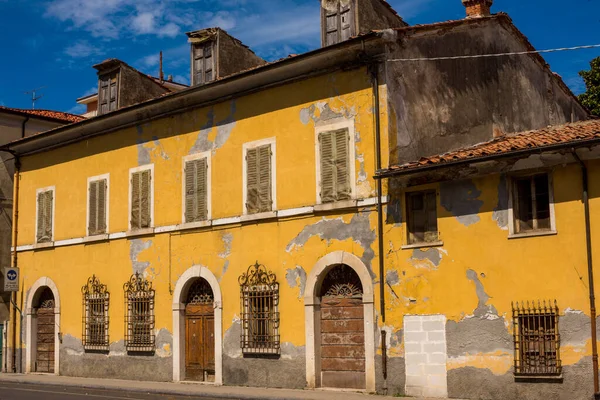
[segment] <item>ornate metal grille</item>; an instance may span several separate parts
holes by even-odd
[[[242,274],[238,279],[241,289],[241,318],[242,322],[241,341],[241,346],[243,354],[280,354],[280,343],[279,326],[280,316],[278,311],[279,297],[279,286],[275,274],[267,270],[265,266],[257,263],[250,265],[246,273]]]
[[[109,344],[109,316],[108,312],[109,306],[109,294],[106,285],[100,283],[97,277],[93,275],[82,288],[83,302],[82,325],[82,334],[84,349],[89,350],[108,350]]]
[[[146,279],[140,273],[136,273],[131,276],[129,281],[124,284],[124,291],[126,312],[125,317],[125,344],[127,351],[150,352],[155,350],[155,337],[154,333],[155,319],[154,313],[155,291],[152,287],[152,283]]]
[[[45,308],[43,309],[55,308],[55,301],[54,296],[50,288],[46,287],[45,287],[40,295],[38,302],[38,308]]]
[[[212,289],[208,283],[205,279],[200,278],[194,281],[188,292],[186,304],[213,304],[214,300]]]
[[[346,265],[335,265],[328,273],[324,279],[321,288],[321,297],[354,298],[362,298],[363,292],[362,284],[358,275],[352,268]]]
[[[538,301],[537,305],[533,302],[512,304],[515,355],[514,356],[514,373],[518,376],[537,376],[560,375],[562,370],[559,351],[560,343],[560,338],[558,326],[559,312],[556,301],[542,302]]]

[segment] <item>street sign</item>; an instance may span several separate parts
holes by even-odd
[[[4,270],[4,291],[7,292],[18,291],[19,283],[19,268],[5,267]]]

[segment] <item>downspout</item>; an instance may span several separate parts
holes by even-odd
[[[589,203],[588,184],[588,171],[585,164],[576,153],[575,149],[571,149],[573,156],[580,165],[582,173],[582,183],[583,187],[582,200],[584,204],[585,214],[586,238],[587,263],[588,267],[589,296],[590,306],[591,337],[592,343],[593,378],[594,384],[594,399],[600,399],[599,377],[598,370],[598,359],[597,340],[596,333],[597,329],[596,324],[596,317],[595,298],[592,253],[591,229]]]
[[[382,324],[385,325],[386,318],[385,307],[385,294],[384,281],[385,277],[384,254],[384,231],[383,224],[382,179],[376,179],[377,195],[377,211],[378,245],[380,304],[380,309]],[[378,64],[372,64],[370,67],[371,71],[373,88],[373,99],[374,107],[373,111],[375,119],[375,135],[376,157],[376,172],[382,169],[381,155],[381,132],[380,109],[379,87]],[[382,328],[381,333],[382,371],[384,381],[382,386],[385,394],[387,391],[387,356],[386,331]]]

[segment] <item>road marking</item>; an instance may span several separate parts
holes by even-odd
[[[0,385],[0,388],[6,388],[4,389],[14,390],[34,392],[39,392],[55,394],[70,395],[77,395],[83,397],[92,397],[112,399],[119,400],[144,400],[144,397],[120,397],[100,395],[84,393],[80,393],[63,391],[60,392],[56,391],[43,390],[35,389],[28,389],[13,387],[7,387]]]

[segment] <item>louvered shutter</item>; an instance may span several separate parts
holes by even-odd
[[[38,193],[37,200],[37,224],[36,241],[39,242],[43,241],[44,227],[44,192]]]
[[[96,182],[97,186],[97,218],[96,233],[99,234],[106,233],[106,211],[107,199],[106,195],[107,189],[107,180],[104,179]]]
[[[44,232],[43,239],[46,241],[52,241],[52,224],[53,220],[52,209],[53,195],[53,191],[48,191],[44,193]]]
[[[321,202],[325,203],[335,201],[335,181],[334,166],[335,162],[334,157],[334,147],[333,132],[324,132],[319,135],[320,145],[320,152],[321,186]]]
[[[208,164],[206,158],[203,158],[196,161],[196,198],[197,210],[196,221],[202,221],[208,219],[208,203],[207,199],[208,195],[207,190],[207,180]]]
[[[141,172],[141,178],[140,201],[141,205],[140,214],[141,228],[147,228],[151,226],[151,200],[150,181],[151,177],[150,174],[150,170],[145,170]]]
[[[141,222],[140,213],[141,209],[140,194],[140,190],[141,172],[136,172],[132,174],[131,183],[131,229],[139,229],[141,226]]]
[[[259,212],[266,212],[272,210],[271,181],[271,145],[266,145],[258,148],[258,154],[259,158],[258,162],[259,178],[259,182],[258,186],[259,190]]]
[[[335,158],[336,180],[335,178],[336,185],[335,189],[336,195],[336,201],[350,199],[351,195],[351,189],[349,173],[349,138],[347,130],[338,130],[333,133],[335,137]]]
[[[197,191],[195,175],[196,175],[196,161],[190,161],[185,163],[185,222],[189,223],[195,221],[196,198],[196,191]]]
[[[185,173],[185,196],[185,221],[189,223],[205,220],[207,219],[207,158],[200,159],[186,162]]]
[[[94,181],[90,183],[89,188],[89,192],[88,221],[89,219],[88,233],[90,236],[96,234],[98,229],[98,191],[99,181]]]
[[[247,189],[246,205],[248,213],[254,213],[258,212],[259,206],[259,182],[258,159],[258,148],[252,148],[247,150],[246,157],[247,168],[246,173],[247,173],[246,182]]]

